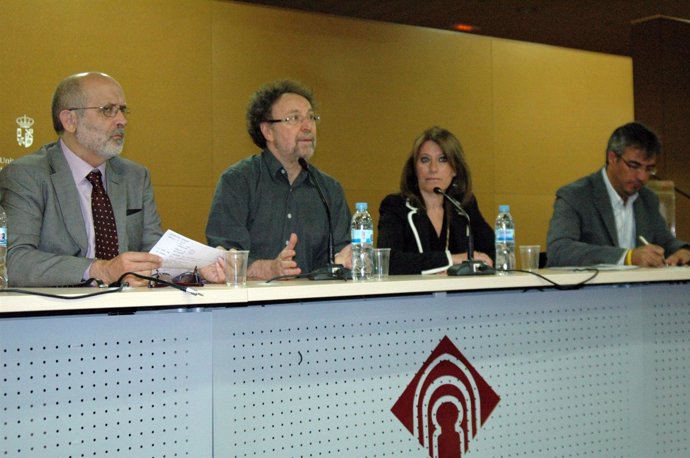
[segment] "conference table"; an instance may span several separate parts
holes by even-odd
[[[541,269],[538,276],[524,272],[468,277],[428,276],[392,276],[382,281],[308,281],[248,282],[246,287],[202,286],[199,297],[170,288],[132,288],[88,298],[78,298],[96,288],[34,288],[30,292],[59,294],[63,299],[8,292],[0,293],[0,457],[148,457],[321,456],[354,457],[392,456],[549,457],[576,456],[635,457],[690,457],[690,266],[655,269],[593,270]]]

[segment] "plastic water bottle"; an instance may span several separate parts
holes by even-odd
[[[496,261],[495,266],[497,270],[510,270],[515,269],[516,265],[515,246],[515,229],[514,222],[510,213],[510,209],[509,205],[499,205],[499,213],[496,219],[495,226],[495,239]]]
[[[7,223],[7,219],[6,214],[2,206],[0,206],[0,288],[8,288],[8,281],[6,264],[6,260],[8,241]]]
[[[359,202],[356,205],[356,211],[352,218],[351,227],[352,257],[352,276],[353,280],[366,280],[371,279],[373,268],[373,240],[374,234],[372,218],[367,209],[367,203]]]

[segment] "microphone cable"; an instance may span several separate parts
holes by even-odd
[[[518,269],[512,269],[505,271],[499,271],[502,272],[519,272],[531,274],[542,279],[553,286],[557,290],[562,291],[577,290],[582,288],[599,274],[599,269],[593,268],[579,268],[571,270],[574,272],[593,272],[592,275],[578,283],[572,284],[560,284],[536,272]],[[273,277],[267,280],[266,279],[266,284],[277,280],[291,279],[308,278],[312,273],[296,275],[285,275]],[[540,289],[540,286],[531,286],[525,289]],[[347,277],[343,277],[342,280],[347,281]],[[341,278],[333,278],[337,280]]]
[[[265,281],[265,283],[268,283],[279,280],[296,279],[302,279],[304,278],[311,279],[313,276],[321,274],[321,269],[317,269],[310,272],[297,275],[283,275],[272,277]],[[328,279],[347,281],[348,279],[344,269],[340,268],[337,272],[339,272]]]
[[[184,292],[197,296],[202,296],[204,295],[197,290],[189,286],[182,285],[157,277],[144,275],[134,272],[125,272],[114,282],[107,286],[110,287],[122,287],[129,286],[126,282],[122,282],[125,277],[130,275],[140,279],[147,280],[151,283],[152,282],[166,285],[178,290]]]
[[[134,272],[125,272],[113,283],[106,285],[102,280],[94,278],[89,278],[79,285],[73,285],[76,287],[83,287],[95,283],[99,291],[89,293],[74,295],[62,295],[18,288],[8,288],[0,289],[0,293],[12,293],[30,295],[57,299],[70,300],[74,300],[87,298],[114,293],[121,292],[130,285],[122,280],[129,275],[152,282],[164,284],[184,292],[199,296],[203,294],[193,288],[180,285],[158,278],[144,275]]]
[[[497,273],[504,272],[521,272],[530,274],[542,279],[552,285],[557,290],[561,291],[578,290],[585,286],[590,281],[594,279],[599,273],[599,269],[593,268],[576,268],[571,270],[574,272],[594,272],[591,276],[578,283],[565,285],[553,281],[545,276],[533,271],[519,269],[515,269],[496,271]],[[542,289],[538,286],[530,286],[525,289]]]
[[[308,272],[307,274],[291,275],[281,275],[269,278],[269,279],[264,282],[266,283],[270,283],[274,281],[283,280],[293,279],[308,278]]]
[[[104,284],[99,280],[97,281],[100,282],[99,291],[95,292],[69,296],[57,294],[46,293],[42,292],[17,288],[8,288],[0,289],[0,293],[12,293],[30,295],[50,298],[68,300],[82,299],[92,297],[119,292],[125,288],[126,284],[121,285],[117,287],[110,287]],[[74,285],[79,287],[84,286],[91,282],[95,281],[95,279],[88,279],[90,280],[81,285]]]

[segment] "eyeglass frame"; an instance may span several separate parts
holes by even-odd
[[[315,124],[319,123],[321,118],[319,114],[313,113],[309,113],[308,115],[304,116],[300,114],[295,114],[289,115],[283,118],[277,119],[266,119],[262,122],[272,123],[270,124],[279,123],[283,123],[289,125],[300,125],[306,120]]]
[[[616,155],[617,158],[621,159],[630,170],[634,172],[638,172],[642,171],[649,175],[656,175],[658,170],[656,165],[645,166],[637,161],[629,161],[625,159],[622,155]]]
[[[65,109],[68,111],[84,110],[95,109],[99,110],[102,115],[107,118],[111,118],[116,117],[118,113],[122,113],[125,117],[131,112],[126,104],[121,105],[117,104],[107,104],[103,106],[85,107],[75,107]]]
[[[168,273],[156,271],[151,277],[157,280],[162,280],[160,281],[150,280],[148,284],[148,288],[157,288],[169,286],[166,282],[181,286],[196,287],[205,286],[202,278],[196,266],[193,271],[185,272],[174,277],[173,277]]]

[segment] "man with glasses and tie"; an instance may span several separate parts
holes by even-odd
[[[654,267],[690,264],[690,244],[676,239],[669,230],[659,210],[659,199],[645,185],[656,172],[656,163],[661,151],[661,144],[655,133],[639,123],[633,122],[617,128],[610,137],[606,151],[606,162],[604,168],[558,190],[547,238],[547,266],[586,266],[598,264],[612,264]]]
[[[13,161],[0,172],[0,199],[8,217],[9,246],[7,262],[10,286],[58,286],[79,284],[89,278],[96,278],[107,284],[117,281],[124,272],[135,272],[146,275],[161,266],[161,258],[148,252],[162,235],[160,220],[154,199],[150,176],[146,168],[119,156],[123,148],[128,109],[122,87],[111,77],[102,73],[91,72],[72,75],[60,82],[53,96],[52,109],[53,126],[59,137],[58,141],[44,146],[36,152]],[[130,276],[125,279],[132,285],[143,285],[147,282]]]
[[[268,279],[280,276],[295,276],[329,265],[329,225],[325,207],[314,185],[298,160],[308,161],[314,153],[319,116],[316,112],[314,96],[310,89],[295,81],[284,80],[270,83],[262,87],[251,97],[246,114],[248,131],[253,141],[262,151],[229,167],[220,177],[211,207],[206,232],[208,245],[234,249],[249,250],[248,279]],[[341,185],[331,177],[309,164],[310,169],[321,186],[332,217],[335,263],[351,268],[350,229],[350,213]]]

